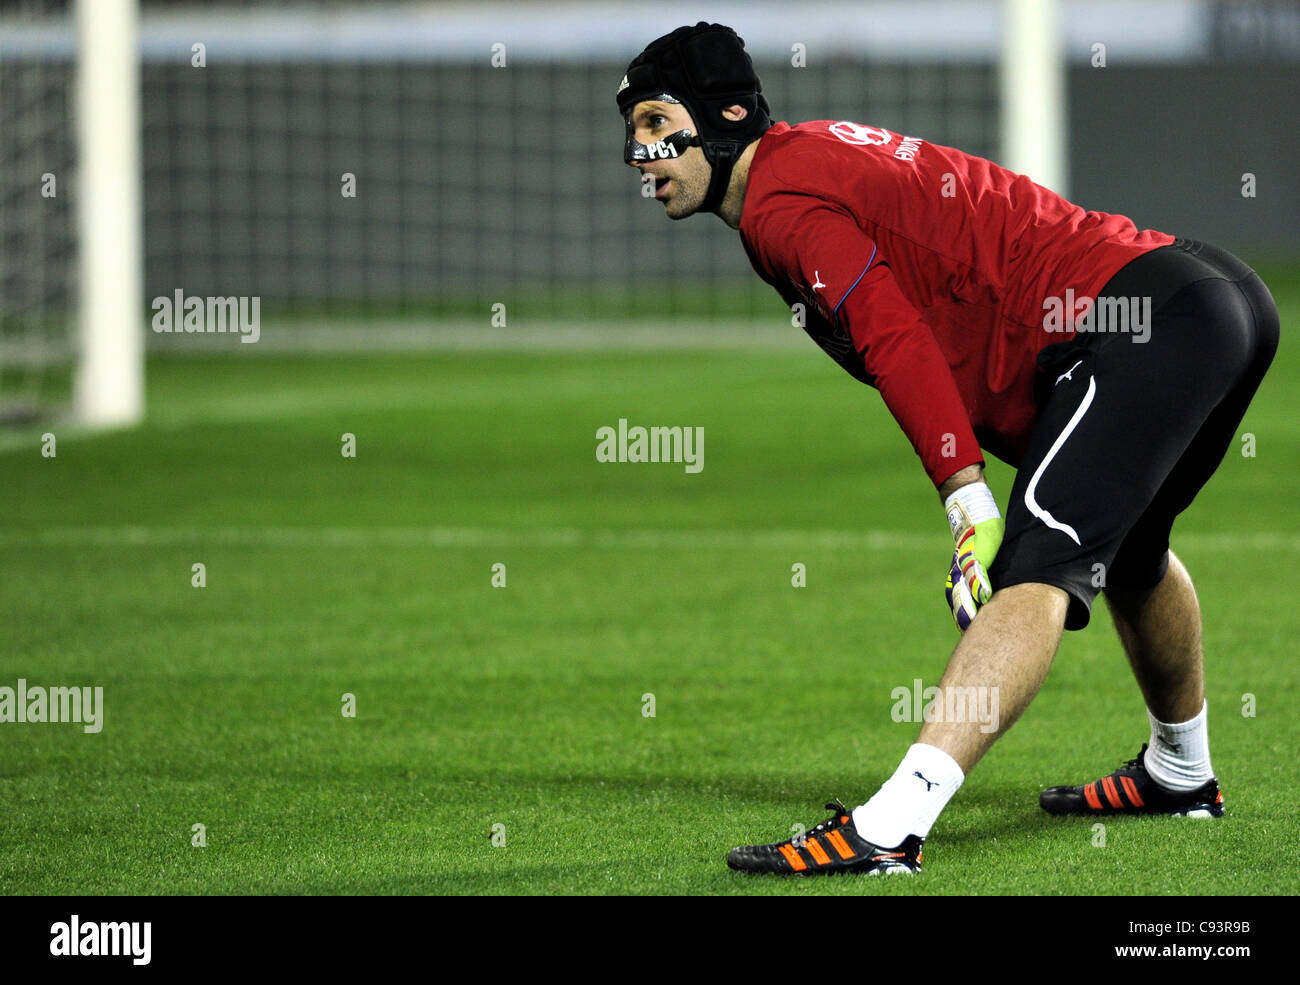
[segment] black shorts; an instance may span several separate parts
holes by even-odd
[[[1174,518],[1187,507],[1234,444],[1237,428],[1276,351],[1280,326],[1276,306],[1261,279],[1237,257],[1207,244],[1182,239],[1130,261],[1101,290],[1095,311],[1112,317],[1039,354],[1039,415],[1014,483],[1006,514],[1006,536],[988,576],[995,590],[1022,583],[1044,583],[1062,588],[1071,596],[1065,629],[1081,629],[1088,624],[1093,600],[1101,589],[1142,590],[1155,586],[1167,571],[1169,538]],[[1149,319],[1139,307],[1125,329],[1108,299],[1150,299]]]

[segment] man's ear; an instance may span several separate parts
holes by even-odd
[[[734,105],[723,109],[723,115],[727,120],[738,121],[745,119],[748,114],[747,110],[742,106],[738,105]]]

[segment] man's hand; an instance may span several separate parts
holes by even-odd
[[[980,479],[958,487],[947,496],[944,504],[955,545],[955,549],[945,586],[946,598],[959,629],[964,632],[980,607],[992,597],[993,589],[987,573],[1003,540],[1005,525],[989,487]]]
[[[963,632],[968,628],[977,611],[978,607],[963,579],[958,562],[958,555],[954,552],[945,585],[945,596],[959,629]]]

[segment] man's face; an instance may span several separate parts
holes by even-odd
[[[668,218],[679,219],[694,214],[703,202],[710,182],[712,170],[699,146],[691,146],[680,157],[633,163],[645,175],[652,175],[655,180],[655,198],[663,202]],[[653,144],[683,129],[695,130],[693,120],[683,105],[651,100],[638,102],[632,109],[635,140],[645,144]]]

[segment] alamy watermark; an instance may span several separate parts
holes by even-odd
[[[19,678],[16,687],[0,686],[0,724],[81,723],[85,733],[99,733],[103,726],[103,687],[77,686],[29,687],[25,679]]]
[[[151,960],[151,921],[83,921],[74,912],[68,921],[57,921],[50,926],[51,939],[49,949],[51,956],[88,957],[129,957],[136,966],[148,965]]]
[[[159,296],[152,299],[151,308],[154,312],[150,325],[155,333],[196,333],[241,334],[241,343],[256,343],[260,337],[260,296],[185,296],[182,289],[178,288],[171,297]]]
[[[1067,289],[1063,297],[1053,296],[1045,298],[1042,304],[1044,312],[1043,327],[1047,333],[1065,333],[1072,329],[1078,333],[1114,333],[1131,335],[1134,343],[1142,344],[1150,340],[1152,297],[1100,297],[1095,299],[1088,297],[1076,298],[1072,289]]]
[[[891,719],[896,722],[920,722],[979,723],[981,733],[990,734],[999,730],[999,699],[997,686],[972,686],[924,687],[922,679],[913,679],[912,687],[898,686],[891,690]]]
[[[703,427],[628,426],[628,420],[620,417],[617,428],[605,425],[596,430],[596,458],[598,462],[643,463],[682,463],[687,474],[698,474],[704,466],[703,442]]]

